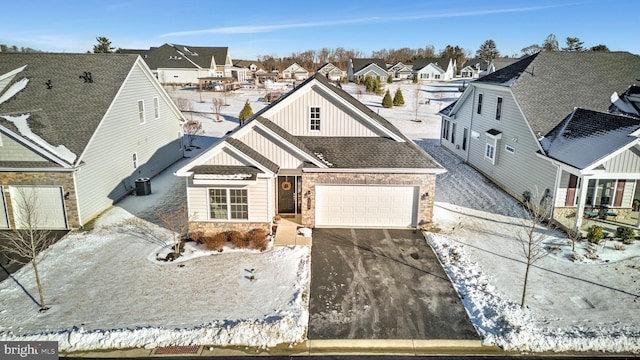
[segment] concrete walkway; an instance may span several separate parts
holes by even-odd
[[[295,222],[295,218],[291,219],[284,218],[278,221],[275,237],[275,246],[312,246],[312,238],[303,236],[298,233],[298,229],[303,226]]]

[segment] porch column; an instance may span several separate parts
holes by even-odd
[[[576,213],[576,218],[575,223],[574,230],[579,230],[582,225],[582,221],[584,216],[584,210],[587,194],[589,178],[587,177],[583,177],[580,186],[580,190],[578,198]]]

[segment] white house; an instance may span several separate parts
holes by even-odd
[[[348,80],[352,82],[358,80],[364,79],[367,75],[379,78],[382,83],[386,82],[389,75],[386,69],[387,67],[385,62],[383,59],[365,58],[356,58],[350,59],[347,65],[347,72]]]
[[[306,80],[309,76],[309,72],[305,69],[296,63],[293,63],[286,68],[282,71],[282,75],[284,79],[292,79],[300,81],[301,80]]]
[[[413,61],[413,72],[419,81],[445,81],[454,79],[456,75],[457,69],[456,60],[449,58],[418,58]]]

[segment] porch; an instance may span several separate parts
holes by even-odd
[[[616,229],[621,226],[627,226],[636,229],[636,233],[640,236],[639,218],[640,212],[636,211],[624,211],[620,212],[615,209],[609,209],[610,212],[618,215],[614,216],[600,216],[598,209],[594,209],[596,214],[591,213],[591,208],[589,207],[584,211],[584,215],[580,227],[580,231],[583,237],[586,237],[589,227],[596,225],[602,227],[605,237],[614,237],[616,233]],[[576,223],[575,214],[576,212],[574,208],[573,215],[569,214],[565,216],[557,216],[553,219],[565,230],[574,229]]]

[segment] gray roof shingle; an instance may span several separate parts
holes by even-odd
[[[151,69],[166,68],[197,68],[193,63],[197,64],[199,67],[207,69],[211,67],[212,58],[215,59],[216,66],[224,66],[228,53],[228,47],[204,47],[174,44],[164,44],[159,47],[152,47],[148,50],[134,49],[121,49],[121,53],[126,54],[139,54]]]
[[[522,59],[504,68],[474,81],[478,83],[493,84],[510,87],[533,131],[542,135],[546,134],[560,122],[576,107],[606,112],[611,104],[610,98],[613,92],[622,93],[640,78],[640,56],[625,52],[577,52],[544,51]]]
[[[371,64],[375,64],[382,69],[386,71],[386,64],[384,60],[385,59],[371,58],[353,58],[352,61],[353,69],[354,73],[359,71]]]
[[[262,155],[239,140],[231,137],[226,137],[225,141],[240,151],[256,161],[274,173],[277,173],[279,169],[279,165],[274,163],[267,158]]]
[[[244,180],[254,180],[257,178],[257,174],[262,173],[260,170],[254,167],[246,166],[236,166],[214,165],[198,165],[200,166],[195,166],[189,170],[195,174],[206,175],[215,175],[230,176],[242,174],[244,175],[248,175],[250,176],[243,179]]]
[[[137,59],[137,55],[107,54],[66,54],[44,53],[0,53],[0,75],[27,65],[25,69],[14,78],[13,83],[25,78],[29,79],[28,85],[14,96],[0,105],[0,116],[4,114],[30,114],[28,122],[30,129],[37,135],[54,147],[63,145],[78,157],[82,154]],[[0,117],[0,124],[8,128],[17,134],[21,134],[14,124]],[[85,72],[90,72],[93,82],[86,82],[80,77]],[[50,80],[52,86],[49,90],[45,83]]]

